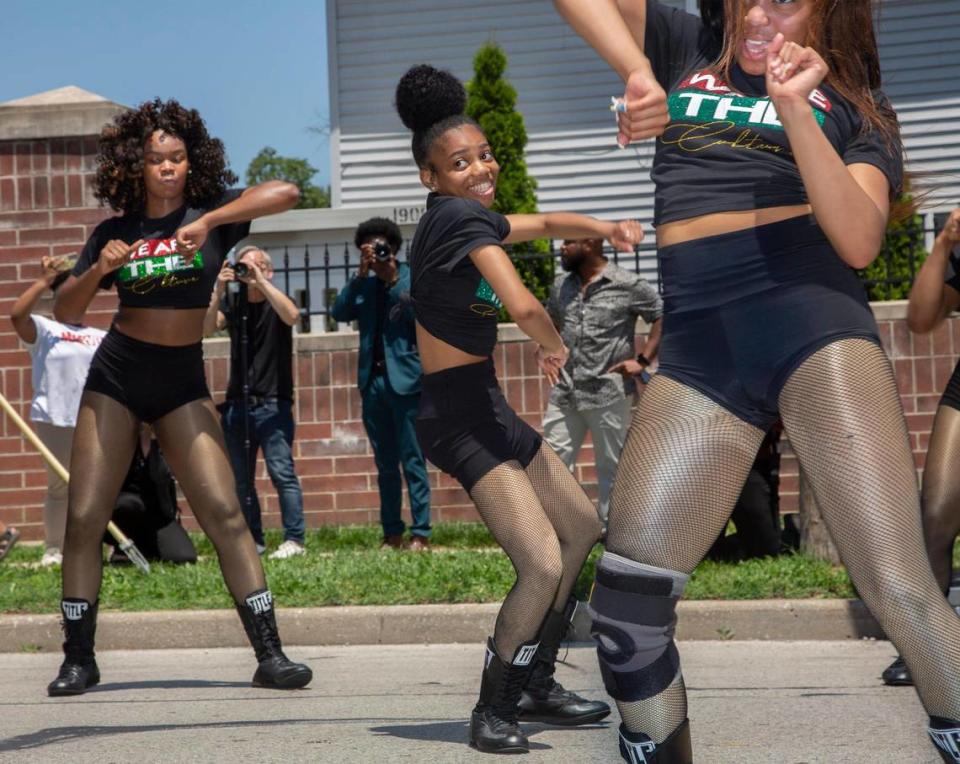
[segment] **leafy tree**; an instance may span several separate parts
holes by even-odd
[[[866,286],[869,299],[875,301],[882,301],[904,299],[908,298],[913,278],[926,258],[924,226],[922,216],[915,212],[905,218],[892,221],[888,227],[883,248],[880,254],[873,263],[865,269],[858,271]],[[895,207],[909,205],[911,201],[910,197],[901,197]]]
[[[507,58],[503,50],[494,43],[487,43],[478,50],[473,61],[474,77],[467,85],[468,98],[466,113],[480,124],[500,165],[500,170],[493,209],[503,214],[527,214],[537,212],[536,182],[528,173],[524,155],[527,138],[523,117],[516,109],[517,92],[503,76],[507,66]],[[549,254],[549,241],[543,239],[532,242],[515,244],[511,247],[511,254],[520,276],[530,291],[542,301],[546,299],[553,279],[554,263]],[[502,310],[501,321],[510,320]]]
[[[280,156],[273,147],[264,147],[251,161],[246,172],[246,181],[248,185],[254,185],[269,180],[281,180],[293,183],[300,189],[301,195],[297,208],[304,209],[330,206],[329,188],[318,187],[312,183],[312,179],[317,170],[305,159]]]

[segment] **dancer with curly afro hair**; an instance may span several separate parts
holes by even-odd
[[[291,662],[282,651],[269,590],[253,540],[242,515],[222,431],[204,377],[202,345],[203,323],[220,266],[229,250],[249,233],[250,220],[292,208],[300,197],[295,185],[274,180],[243,190],[227,189],[237,178],[228,170],[222,142],[209,136],[200,115],[174,101],[154,100],[116,117],[101,133],[95,188],[96,197],[122,214],[102,222],[89,238],[73,272],[57,293],[54,314],[59,321],[78,324],[98,289],[117,288],[120,307],[92,362],[79,409],[71,459],[66,534],[62,562],[64,647],[65,658],[47,693],[53,696],[80,694],[100,680],[93,644],[102,572],[101,541],[136,443],[141,422],[151,423],[172,469],[198,521],[215,546],[224,578],[257,656],[253,685],[280,688],[303,687],[313,676],[308,666]]]
[[[451,74],[423,64],[409,70],[397,85],[396,106],[403,123],[413,131],[412,149],[422,183],[431,191],[410,252],[412,298],[424,376],[417,431],[425,456],[464,485],[484,522],[513,563],[518,578],[501,609],[487,649],[479,700],[471,717],[470,742],[481,751],[503,753],[527,752],[529,743],[517,723],[519,719],[565,725],[592,723],[610,714],[607,704],[578,697],[553,679],[557,651],[569,621],[572,587],[590,549],[599,540],[600,526],[595,508],[571,474],[543,439],[509,407],[498,384],[491,355],[497,340],[497,314],[501,304],[538,346],[536,361],[549,380],[555,382],[569,355],[547,312],[523,284],[501,244],[543,238],[601,237],[628,251],[643,235],[636,221],[613,223],[571,213],[504,216],[491,211],[500,167],[481,128],[463,113],[466,97],[462,84]]]

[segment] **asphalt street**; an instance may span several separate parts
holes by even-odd
[[[305,690],[286,692],[251,688],[253,653],[242,649],[107,651],[98,655],[103,681],[97,689],[75,698],[47,698],[44,685],[55,676],[59,654],[0,653],[0,760],[22,762],[413,762],[491,762],[491,757],[468,749],[466,720],[477,695],[483,650],[482,645],[293,647],[288,653],[312,666],[316,678]],[[889,643],[872,641],[802,642],[681,642],[696,760],[700,764],[913,762],[935,764],[941,761],[925,737],[925,717],[912,689],[883,688],[877,676],[895,654]],[[528,762],[617,762],[615,729],[619,721],[615,711],[609,721],[588,728],[566,729],[527,725],[532,750]],[[594,698],[604,695],[593,649],[571,648],[557,674],[564,684]]]

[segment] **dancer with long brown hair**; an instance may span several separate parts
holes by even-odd
[[[857,590],[907,661],[930,719],[930,734],[946,761],[960,761],[960,622],[942,596],[924,554],[915,471],[898,391],[861,284],[852,270],[870,264],[880,250],[891,205],[902,185],[902,153],[896,116],[880,91],[880,70],[869,0],[725,0],[722,45],[699,18],[652,0],[554,1],[563,15],[626,82],[619,142],[658,136],[654,166],[655,214],[665,305],[659,369],[636,410],[613,491],[607,542],[591,600],[602,673],[621,713],[620,752],[630,762],[690,762],[692,758],[684,684],[673,636],[676,604],[691,573],[724,526],[767,427],[780,415]]]

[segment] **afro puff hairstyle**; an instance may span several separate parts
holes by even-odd
[[[185,200],[190,207],[201,208],[212,205],[237,178],[228,168],[223,143],[209,135],[202,119],[196,110],[186,108],[173,99],[164,102],[158,98],[144,103],[137,108],[120,114],[102,130],[99,141],[98,166],[93,186],[96,198],[113,209],[127,214],[140,212],[145,207],[144,164],[144,147],[152,134],[159,130],[181,139],[186,146],[190,170],[185,189]]]
[[[359,249],[362,243],[367,239],[374,236],[380,236],[385,239],[394,252],[399,252],[403,242],[401,231],[394,221],[381,217],[375,217],[361,223],[356,229],[354,241],[356,248]]]
[[[403,75],[396,88],[395,103],[398,114],[404,125],[413,132],[412,149],[413,156],[418,166],[424,168],[429,166],[428,154],[435,141],[450,129],[467,124],[479,127],[476,121],[464,114],[467,97],[463,84],[449,71],[437,69],[424,63],[411,68]]]

